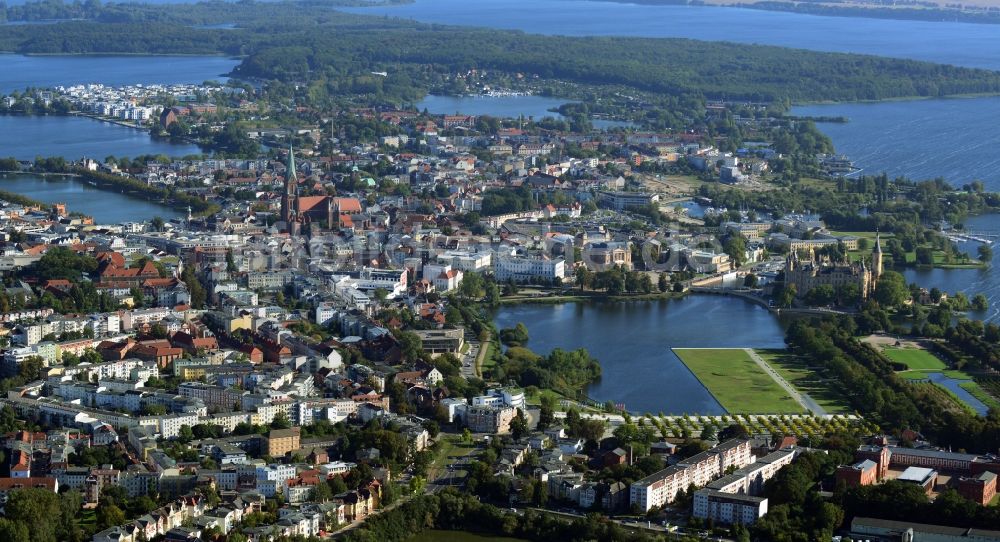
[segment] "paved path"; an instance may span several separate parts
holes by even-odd
[[[801,393],[777,372],[751,348],[745,348],[744,350],[750,357],[756,363],[775,381],[797,402],[805,409],[810,411],[817,416],[827,416],[826,411],[807,394]]]

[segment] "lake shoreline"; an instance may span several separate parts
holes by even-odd
[[[626,295],[611,295],[593,292],[589,294],[585,292],[577,292],[577,294],[555,295],[516,298],[506,297],[501,298],[499,304],[503,306],[532,305],[555,305],[567,303],[598,303],[602,302],[621,303],[641,301],[652,301],[674,299],[680,299],[692,294],[689,290],[684,292],[670,292]]]
[[[601,378],[586,388],[586,396],[597,402],[623,402],[630,412],[663,412],[677,415],[695,412],[705,415],[723,415],[726,411],[673,352],[671,348],[784,348],[784,319],[751,303],[707,295],[684,295],[684,297],[630,302],[501,305],[492,311],[490,317],[497,329],[513,327],[520,321],[528,327],[529,339],[526,346],[536,352],[549,352],[557,348],[565,350],[585,349],[601,364]],[[671,385],[678,392],[665,397],[661,391]],[[719,327],[724,327],[729,331],[719,334]],[[737,327],[727,322],[741,322]]]
[[[699,4],[694,4],[684,0],[593,0],[603,2],[636,5],[694,7],[703,6],[736,9],[750,9],[759,11],[789,13],[808,16],[907,21],[928,22],[955,22],[965,24],[1000,25],[1000,17],[987,13],[972,13],[946,8],[886,8],[878,6],[818,6],[785,1],[773,2],[741,2],[731,3],[710,1]]]
[[[165,218],[182,217],[186,208],[130,191],[117,190],[88,182],[77,172],[65,173],[19,172],[0,173],[0,193],[5,193],[21,200],[21,204],[47,209],[55,203],[65,203],[71,214],[91,216],[99,223],[115,223],[125,221],[142,222],[158,215]],[[107,220],[108,214],[116,214],[118,218]],[[10,186],[18,183],[22,186]]]

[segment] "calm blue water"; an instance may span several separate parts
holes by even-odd
[[[986,269],[907,269],[902,272],[908,283],[915,283],[926,288],[937,288],[948,293],[963,292],[971,299],[975,294],[983,293],[989,301],[989,309],[983,313],[968,313],[971,318],[993,321],[1000,317],[1000,254],[1000,245],[993,244],[994,257],[990,267]],[[965,224],[966,231],[994,234],[1000,234],[1000,215],[986,215],[970,218]],[[964,242],[959,244],[959,249],[973,257],[977,255],[978,242]]]
[[[602,364],[602,379],[588,389],[588,395],[599,401],[623,402],[630,412],[721,414],[726,412],[670,349],[676,347],[739,347],[784,348],[784,331],[777,318],[759,306],[720,296],[701,295],[672,300],[620,303],[503,306],[498,310],[495,321],[498,328],[512,327],[521,321],[528,327],[530,339],[527,346],[538,353],[546,354],[555,348],[572,349],[585,348]]]
[[[930,381],[954,393],[959,399],[970,407],[980,415],[984,416],[988,413],[989,409],[984,403],[974,397],[966,390],[959,385],[969,380],[959,380],[948,377],[941,373],[929,373],[928,376]]]
[[[90,185],[72,178],[51,176],[45,177],[23,174],[0,174],[0,190],[14,192],[47,203],[66,203],[69,211],[83,213],[94,217],[97,223],[113,224],[130,221],[148,221],[157,215],[165,219],[182,216],[181,213],[170,208],[115,192],[100,190]]]
[[[223,81],[228,73],[238,64],[238,60],[216,56],[200,57],[196,56],[29,56],[10,54],[0,54],[0,95],[31,87],[41,87],[64,86],[76,84],[97,83],[113,86],[133,84],[201,83],[207,80]]]
[[[1000,97],[967,99],[946,99],[800,106],[793,108],[793,114],[808,116],[843,116],[850,119],[849,123],[818,123],[820,130],[831,138],[837,151],[850,157],[867,174],[887,173],[890,177],[903,176],[918,180],[943,177],[957,187],[975,180],[982,180],[990,190],[1000,190],[1000,153],[996,153],[996,145],[1000,138],[1000,125],[995,121],[1000,115]]]
[[[425,110],[434,114],[462,114],[480,116],[486,115],[496,117],[533,119],[538,120],[545,117],[562,118],[561,113],[549,111],[569,102],[564,99],[539,96],[465,96],[461,97],[429,95],[415,105],[419,111]],[[592,126],[599,130],[635,127],[633,123],[624,121],[601,119],[591,119]]]
[[[60,156],[72,161],[85,157],[101,160],[110,155],[121,157],[132,157],[151,154],[164,154],[170,156],[182,156],[203,153],[198,146],[190,144],[176,144],[163,140],[153,139],[147,131],[81,117],[51,116],[0,116],[0,157],[13,157],[23,160],[32,160],[37,156]]]
[[[848,52],[898,57],[975,67],[1000,69],[1000,25],[910,21],[818,16],[747,9],[700,6],[639,5],[581,0],[417,0],[407,5],[343,9],[351,12],[394,16],[432,23],[514,29],[538,34],[667,37],[773,45],[823,51]]]
[[[523,115],[525,119],[532,117],[537,120],[546,117],[560,118],[561,114],[548,110],[554,109],[568,102],[568,100],[541,96],[506,96],[502,97],[480,96],[465,96],[459,97],[449,96],[429,95],[416,104],[417,109],[422,111],[426,109],[432,114],[462,114],[479,116],[486,115],[498,117],[515,118]]]

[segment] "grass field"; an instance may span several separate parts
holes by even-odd
[[[490,341],[481,347],[485,346],[486,350],[483,356],[483,361],[480,370],[483,374],[490,372],[496,367],[495,350],[495,346],[493,341]]]
[[[854,412],[842,395],[822,382],[822,377],[809,367],[804,360],[782,349],[755,350],[756,352],[786,380],[801,392],[806,393],[830,414],[849,413]]]
[[[801,413],[803,410],[799,404],[741,349],[674,349],[675,353],[726,410],[731,413],[766,414]]]
[[[975,381],[960,383],[959,386],[969,392],[973,396],[989,408],[996,409],[1000,409],[1000,401],[988,393]]]
[[[944,371],[947,367],[943,362],[932,354],[922,349],[914,348],[904,348],[888,347],[883,349],[883,353],[890,359],[895,362],[903,364],[910,370],[935,371]]]
[[[460,531],[440,530],[434,529],[424,531],[408,539],[407,542],[441,542],[445,541],[452,542],[527,542],[521,539],[499,536],[484,535],[467,531]]]

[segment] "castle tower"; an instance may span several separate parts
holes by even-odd
[[[289,148],[288,162],[286,169],[284,184],[284,191],[281,204],[281,218],[286,224],[291,232],[291,224],[296,218],[296,213],[295,209],[297,196],[297,177],[296,173],[293,148],[290,143]]]
[[[877,231],[876,238],[876,242],[873,251],[872,259],[873,259],[872,263],[873,283],[878,281],[883,271],[883,253],[880,240],[880,233]]]

